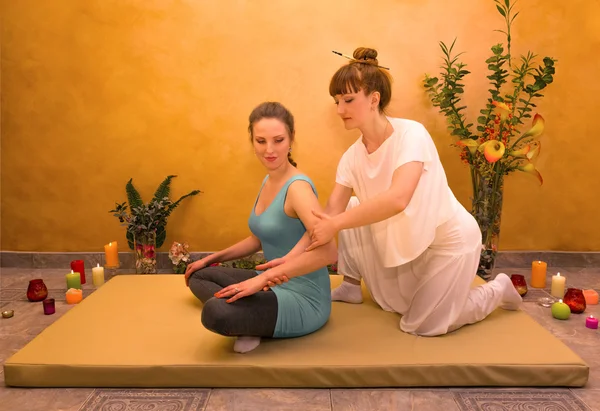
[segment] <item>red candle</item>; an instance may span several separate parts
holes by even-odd
[[[80,275],[81,280],[81,284],[85,284],[86,282],[84,263],[84,261],[82,260],[75,260],[71,262],[71,268],[73,272],[78,272]]]

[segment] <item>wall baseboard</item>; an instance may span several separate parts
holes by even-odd
[[[104,253],[86,252],[24,252],[0,251],[0,267],[9,267],[33,269],[44,269],[63,268],[69,270],[71,260],[83,259],[86,267],[104,266]],[[600,267],[600,252],[570,252],[548,251],[500,251],[498,257],[496,268],[529,268],[533,260],[541,260],[547,262],[550,267],[579,267],[583,268]],[[119,252],[120,266],[119,271],[124,272],[131,271],[135,272],[134,257],[133,252]],[[158,252],[157,257],[157,265],[159,270],[169,270],[173,267],[167,252]],[[210,252],[191,252],[192,259],[196,260],[210,254]],[[258,259],[262,258],[262,253],[257,253],[254,258]]]

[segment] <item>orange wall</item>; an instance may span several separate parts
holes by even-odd
[[[100,251],[109,240],[124,241],[124,230],[108,212],[116,201],[125,201],[124,183],[131,177],[147,201],[165,175],[178,174],[172,185],[173,197],[198,188],[205,193],[186,201],[170,218],[166,246],[174,240],[189,242],[193,250],[218,250],[247,235],[247,218],[264,174],[247,139],[247,116],[253,107],[264,100],[279,100],[288,106],[297,118],[297,143],[293,151],[301,169],[315,180],[324,204],[332,189],[337,161],[358,134],[344,131],[326,87],[332,74],[345,60],[330,53],[334,49],[350,54],[357,45],[378,48],[382,65],[391,67],[395,82],[390,114],[422,121],[433,135],[456,195],[469,208],[470,186],[467,169],[460,163],[445,128],[444,119],[429,103],[421,85],[424,73],[437,74],[440,61],[439,40],[451,42],[454,36],[472,73],[467,82],[466,102],[474,117],[486,98],[485,60],[492,44],[505,40],[491,29],[503,27],[492,0],[420,1],[381,0],[377,2],[288,0],[283,2],[261,1],[72,1],[2,0],[2,250],[61,251]],[[542,153],[537,163],[546,181],[542,187],[528,175],[514,174],[508,177],[500,249],[600,250],[598,206],[600,186],[596,123],[600,68],[600,2],[570,3],[558,0],[521,0],[517,5],[521,12],[513,29],[513,53],[533,52],[558,59],[556,77],[538,108],[547,121]]]

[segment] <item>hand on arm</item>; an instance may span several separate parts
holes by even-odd
[[[295,246],[295,253],[291,252],[284,258],[284,262],[251,279],[225,288],[219,293],[217,297],[232,297],[226,302],[232,302],[238,299],[255,293],[261,290],[270,281],[272,285],[284,277],[291,278],[307,274],[336,261],[337,257],[337,248],[333,240],[325,245],[309,252],[298,252],[304,249]],[[321,207],[310,185],[303,181],[296,181],[289,187],[286,201],[290,203],[294,211],[309,232],[317,221],[312,211],[316,210],[321,211]]]
[[[346,209],[352,194],[352,189],[348,187],[338,184],[336,184],[331,195],[330,196],[324,213],[331,216],[334,216],[341,213]],[[284,257],[272,260],[264,264],[257,266],[256,269],[261,271],[273,268],[307,251],[307,247],[312,243],[310,230],[308,230],[301,239],[291,251]],[[274,279],[272,283],[269,283],[265,290],[274,285],[279,285],[283,282],[287,282],[288,278],[285,276]]]
[[[397,168],[393,174],[392,181],[390,188],[355,207],[333,217],[317,213],[318,220],[311,235],[312,243],[306,250],[311,250],[322,245],[331,240],[339,231],[371,224],[385,220],[405,210],[413,195],[423,171],[423,162],[409,162]]]

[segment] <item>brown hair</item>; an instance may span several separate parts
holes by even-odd
[[[390,102],[391,98],[391,85],[392,79],[388,72],[378,66],[377,51],[373,49],[360,47],[355,50],[353,55],[354,59],[347,64],[338,69],[331,79],[329,88],[329,92],[332,97],[341,94],[355,93],[362,89],[366,96],[374,91],[380,92],[379,111],[383,112]]]
[[[250,139],[251,143],[253,139],[253,128],[254,124],[264,118],[272,118],[280,120],[285,126],[290,138],[290,145],[293,143],[295,134],[294,122],[294,118],[290,111],[280,103],[276,102],[263,102],[252,111],[249,117],[249,123],[248,130],[250,134]],[[298,164],[292,159],[291,152],[288,152],[288,160],[295,168]]]

